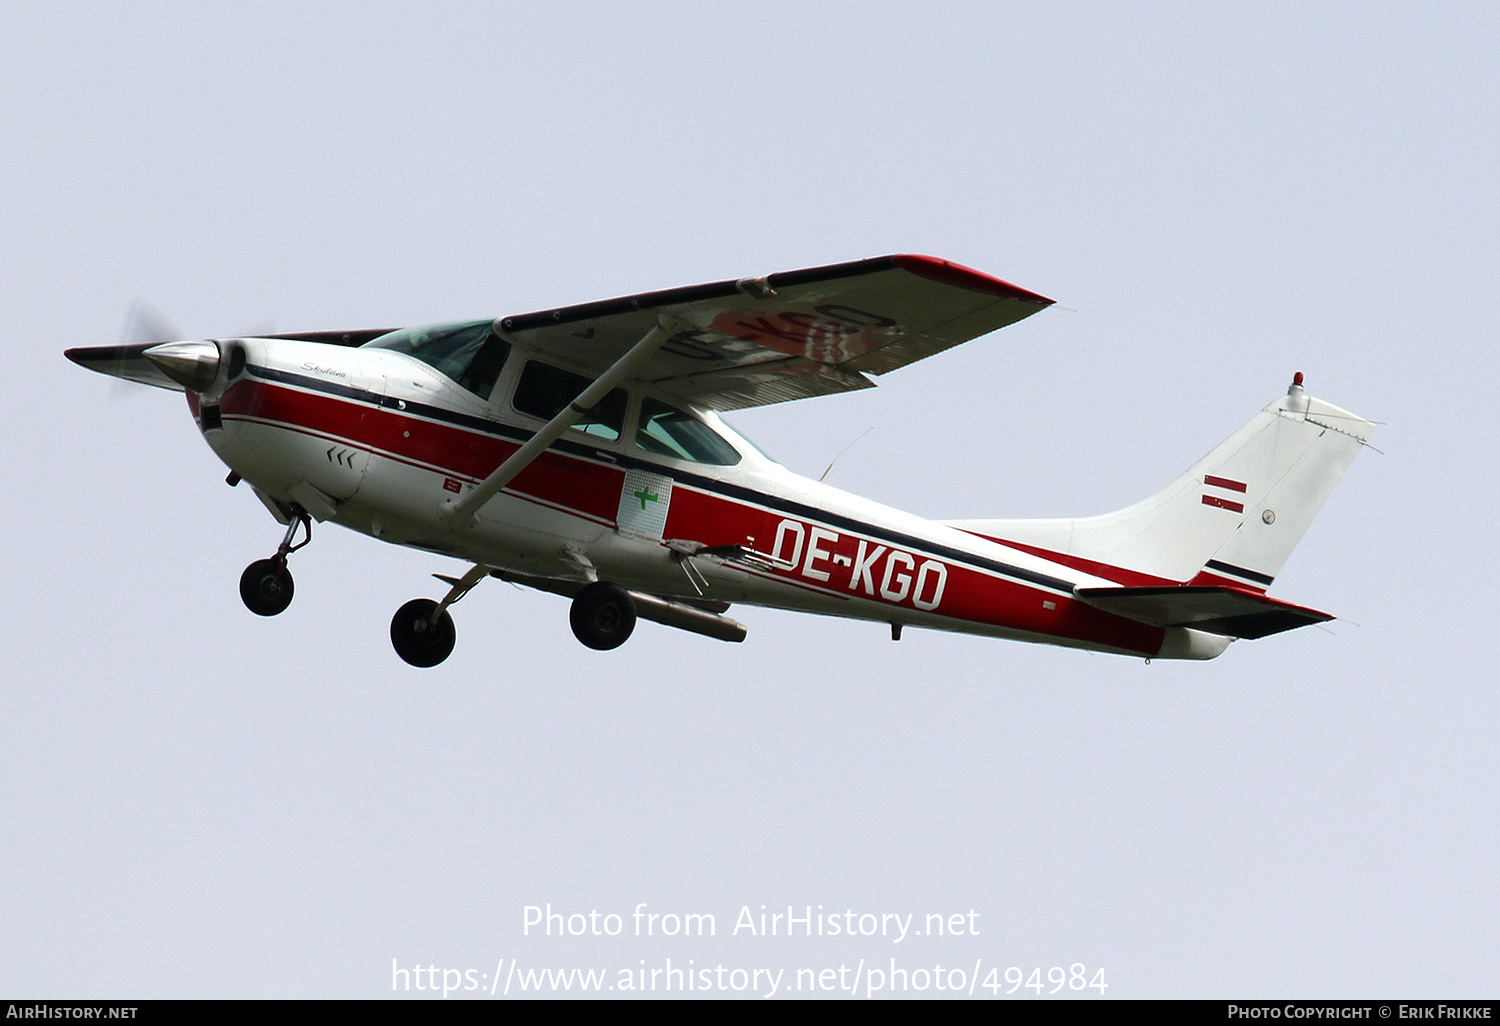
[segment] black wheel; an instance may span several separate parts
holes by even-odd
[[[445,609],[435,624],[429,623],[439,603],[428,599],[414,599],[399,608],[392,620],[390,628],[391,641],[398,655],[410,665],[426,668],[438,665],[452,653],[456,641],[456,631],[451,617]]]
[[[250,611],[261,616],[274,616],[284,611],[291,603],[294,593],[294,584],[292,576],[284,563],[275,559],[265,559],[250,564],[244,571],[240,580],[240,592],[243,602]]]
[[[570,622],[575,635],[585,646],[597,650],[610,650],[620,646],[631,636],[637,619],[635,604],[629,593],[617,585],[607,582],[596,582],[587,586],[574,598],[570,612]]]

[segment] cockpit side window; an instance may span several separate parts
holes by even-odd
[[[742,457],[734,447],[703,421],[655,399],[645,398],[642,403],[636,442],[644,451],[708,465],[731,466],[739,463]]]
[[[422,361],[476,395],[488,399],[510,352],[510,344],[493,333],[493,321],[486,320],[397,330],[378,337],[365,344],[363,348],[380,348],[402,353]]]
[[[513,405],[517,411],[548,421],[575,399],[592,383],[591,379],[536,361],[529,361],[523,370],[513,398]],[[622,432],[628,401],[626,391],[616,388],[576,422],[572,428],[608,441],[618,440]]]

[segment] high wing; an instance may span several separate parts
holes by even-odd
[[[894,255],[847,263],[655,292],[498,319],[497,330],[514,343],[570,365],[591,378],[604,372],[660,323],[671,334],[636,374],[666,393],[710,409],[731,410],[872,387],[868,374],[883,374],[1025,318],[1054,301],[958,264],[927,256]]]

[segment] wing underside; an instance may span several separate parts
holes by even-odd
[[[1029,316],[1051,304],[1052,300],[962,266],[925,256],[898,255],[733,281],[713,283],[501,318],[496,325],[509,340],[593,375],[600,373],[661,322],[672,333],[640,375],[660,390],[710,409],[729,410],[872,387],[869,375],[881,375]]]

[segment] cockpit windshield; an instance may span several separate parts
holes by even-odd
[[[643,399],[636,437],[637,444],[647,452],[710,465],[731,466],[740,462],[742,456],[733,446],[703,421],[650,397]]]
[[[375,338],[361,348],[385,349],[405,354],[421,361],[482,398],[488,399],[510,350],[510,344],[494,334],[492,320],[400,329]]]

